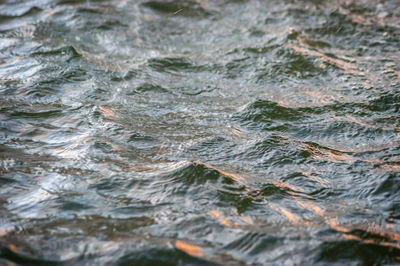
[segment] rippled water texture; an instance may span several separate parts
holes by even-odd
[[[0,264],[133,265],[223,265],[398,264],[400,260],[400,5],[398,0],[376,1],[205,0],[157,1],[142,0],[98,1],[47,0],[13,1],[0,1]]]

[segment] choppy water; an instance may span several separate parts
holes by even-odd
[[[0,264],[67,264],[173,265],[354,264],[395,264],[400,262],[400,5],[399,0],[377,1],[292,1],[264,0],[128,1],[9,0],[0,5]]]

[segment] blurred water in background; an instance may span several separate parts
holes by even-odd
[[[400,262],[400,2],[396,0],[378,1],[266,0],[98,1],[48,0],[10,1],[0,3],[0,264],[15,265],[73,264],[172,265],[353,264],[395,264]]]

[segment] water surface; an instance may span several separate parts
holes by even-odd
[[[377,1],[259,0],[129,1],[10,0],[0,2],[0,264],[17,265],[99,265],[192,265],[395,264],[400,262],[400,5],[398,0]]]

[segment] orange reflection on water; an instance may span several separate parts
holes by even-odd
[[[103,106],[99,106],[99,108],[103,113],[105,115],[109,117],[113,117],[114,118],[119,117],[115,114],[115,110],[112,108],[107,108]]]
[[[342,154],[335,153],[330,151],[327,151],[323,154],[325,155],[329,158],[335,160],[343,161],[354,160],[354,158],[350,156]]]
[[[386,163],[380,165],[386,168],[388,168],[393,171],[400,172],[400,165],[397,165],[385,164]]]
[[[367,244],[374,244],[382,246],[391,247],[395,248],[400,249],[400,244],[388,242],[386,241],[379,241],[371,239],[363,239],[357,236],[348,234],[344,234],[343,238],[350,240],[354,240]]]
[[[330,218],[329,221],[330,225],[334,230],[347,233],[348,231],[349,233],[349,229],[346,228],[342,226],[340,226],[335,218]]]
[[[175,244],[176,248],[181,250],[186,253],[192,256],[199,257],[203,257],[204,255],[203,249],[195,245],[192,245],[179,240],[177,240]]]
[[[289,46],[297,52],[302,55],[309,55],[317,57],[322,61],[326,63],[334,65],[346,72],[350,74],[357,75],[365,75],[365,73],[359,69],[357,65],[353,63],[344,61],[344,60],[337,58],[330,57],[321,52],[314,50],[311,46],[307,44],[307,40],[303,37],[299,35],[298,40],[301,46],[297,46],[293,44],[289,44]]]
[[[318,183],[323,187],[326,188],[327,186],[327,181],[323,179],[310,174],[310,173],[305,172],[301,172],[301,174],[305,176],[311,180],[312,180]]]
[[[301,190],[294,186],[293,186],[281,181],[273,181],[273,185],[277,187],[283,188],[287,188],[294,191],[298,191],[297,192],[301,191]]]
[[[391,241],[396,242],[400,241],[400,234],[394,233],[389,233],[383,231],[390,228],[383,228],[377,225],[370,225],[366,228],[362,226],[357,228],[359,229],[369,233],[369,234],[379,236],[389,240],[390,241],[385,241],[374,239],[363,239],[358,236],[351,234],[351,230],[345,227],[338,224],[336,219],[332,218],[329,221],[332,228],[336,230],[344,233],[343,238],[351,240],[356,240],[362,242],[366,244],[375,244],[383,246],[392,247],[400,249],[400,244],[396,243],[388,242]]]
[[[237,209],[235,211],[235,215],[243,222],[247,224],[253,224],[254,222],[252,218],[248,216],[241,216]],[[235,224],[237,224],[236,222]]]
[[[220,223],[221,223],[226,226],[238,225],[236,224],[238,223],[233,223],[233,224],[217,211],[216,210],[212,210],[210,214],[211,214],[212,217],[218,219]]]
[[[5,228],[1,228],[3,229],[0,229],[0,237],[3,236],[7,235],[11,230]]]
[[[272,204],[269,204],[270,207],[277,212],[281,213],[283,215],[289,219],[289,220],[295,224],[302,225],[306,225],[309,223],[305,221],[303,221],[295,215],[289,211],[282,208],[276,206]]]
[[[104,142],[109,145],[114,149],[118,151],[119,151],[123,150],[117,145],[107,140],[104,141]]]
[[[355,158],[351,156],[344,154],[343,155],[344,150],[339,150],[328,147],[321,148],[315,147],[306,143],[301,143],[304,148],[312,154],[314,158],[321,159],[323,159],[334,162],[341,161],[355,160]]]
[[[252,218],[250,217],[243,216],[239,216],[240,219],[246,223],[252,224],[253,222]]]
[[[8,247],[10,250],[16,252],[18,250],[16,246],[17,245],[11,244],[9,244]]]
[[[239,179],[242,179],[242,177],[236,174],[230,173],[227,172],[217,168],[217,167],[211,165],[198,160],[196,163],[200,164],[217,171],[221,174],[228,177],[233,180],[240,184],[245,186],[245,184]]]
[[[245,139],[249,138],[245,135],[245,134],[240,131],[236,129],[233,129],[232,131],[237,137]]]
[[[325,216],[325,214],[324,210],[319,207],[315,205],[310,202],[306,202],[298,200],[295,197],[294,199],[298,205],[302,206],[304,208],[314,212],[323,217]]]
[[[392,231],[393,229],[389,226],[383,227],[379,225],[373,224],[369,224],[367,228],[360,228],[372,234],[374,234],[383,237],[392,241],[400,241],[400,234],[396,233],[391,233],[386,231]]]
[[[281,213],[282,213],[290,220],[295,223],[299,222],[298,221],[298,217],[297,219],[296,216],[290,212],[282,208],[280,208]]]

